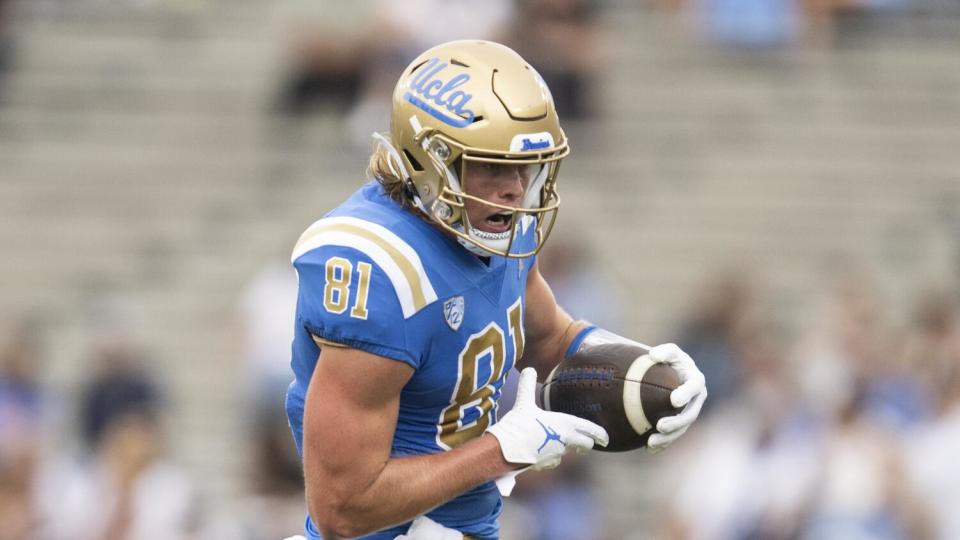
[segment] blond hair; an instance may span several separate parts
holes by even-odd
[[[390,155],[387,149],[381,145],[377,145],[368,162],[367,174],[375,179],[383,186],[384,190],[390,198],[405,207],[412,207],[412,203],[406,189],[404,180],[391,170],[390,161]]]

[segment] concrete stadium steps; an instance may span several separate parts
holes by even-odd
[[[20,314],[38,310],[52,314],[57,330],[51,341],[50,380],[68,395],[89,370],[84,356],[89,340],[86,306],[91,286],[125,297],[138,314],[140,331],[171,393],[171,445],[177,457],[188,465],[215,506],[229,505],[245,483],[247,428],[239,411],[245,401],[238,386],[239,364],[235,311],[242,286],[275,250],[283,261],[301,231],[335,202],[325,197],[322,173],[348,176],[336,199],[353,190],[362,172],[362,162],[346,171],[338,125],[289,127],[264,117],[280,66],[273,57],[283,41],[265,25],[263,4],[230,2],[202,17],[89,9],[75,6],[52,15],[35,12],[22,16],[16,30],[21,39],[17,67],[0,104],[0,158],[4,222],[12,224],[0,237],[8,255],[2,268],[3,322],[12,323]]]
[[[202,38],[213,39],[219,36],[232,36],[236,37],[263,36],[264,24],[269,22],[269,16],[279,10],[255,1],[241,0],[231,1],[223,0],[188,2],[103,2],[96,0],[78,0],[67,2],[60,0],[31,0],[31,2],[17,4],[15,14],[20,22],[58,31],[57,34],[66,34],[63,29],[78,33],[102,34],[104,30],[114,36],[143,36],[149,38]]]
[[[106,157],[126,153],[140,148],[199,153],[204,156],[225,149],[232,149],[229,153],[235,156],[238,150],[258,144],[260,123],[254,119],[228,114],[218,117],[212,111],[177,113],[145,109],[105,110],[98,106],[75,106],[68,109],[49,108],[18,104],[14,110],[0,122],[0,128],[7,132],[10,139],[23,141],[24,147],[32,142],[36,145],[62,143],[75,144],[80,140],[86,147],[81,154],[89,159],[100,154]],[[58,149],[60,154],[44,156],[49,159],[69,153],[69,149]],[[89,153],[91,145],[104,145],[98,152]]]
[[[662,255],[682,268],[659,272],[653,267],[635,268],[626,263],[620,275],[632,286],[669,296],[666,280],[694,282],[707,271],[702,264],[685,272],[684,261],[723,261],[750,256],[775,275],[781,274],[781,285],[801,287],[818,260],[838,254],[895,268],[901,279],[948,271],[951,258],[949,237],[936,207],[957,194],[959,160],[953,149],[960,138],[960,61],[949,45],[960,35],[950,21],[924,23],[935,35],[929,39],[893,40],[880,46],[787,54],[744,55],[708,46],[679,29],[683,23],[649,14],[621,11],[607,22],[620,30],[625,39],[612,41],[611,69],[606,74],[606,109],[614,116],[609,137],[599,148],[619,148],[615,141],[628,141],[630,166],[611,165],[624,159],[608,154],[600,169],[614,172],[610,181],[634,196],[611,199],[604,206],[644,212],[625,227],[638,233],[631,240],[645,252]],[[653,322],[656,334],[669,333],[669,324]],[[653,304],[674,305],[676,298],[649,299]],[[919,253],[924,261],[897,261]]]
[[[910,36],[839,49],[748,55],[712,47],[690,34],[690,23],[632,10],[623,4],[604,19],[619,39],[610,39],[611,54],[604,95],[610,130],[593,143],[593,158],[580,158],[581,187],[564,170],[564,216],[587,213],[604,269],[626,298],[628,326],[649,342],[670,339],[687,312],[696,307],[696,294],[705,279],[717,269],[755,267],[754,284],[770,296],[779,323],[795,323],[841,269],[871,268],[895,305],[907,305],[924,282],[956,275],[956,228],[943,217],[960,198],[960,129],[960,27],[955,20],[917,22],[927,37]],[[647,538],[651,529],[636,534],[638,522],[650,524],[663,501],[658,491],[638,488],[651,482],[657,456],[605,456],[595,462],[611,538]]]
[[[164,73],[142,66],[127,66],[113,64],[96,70],[71,73],[55,68],[48,71],[38,71],[13,79],[6,90],[3,101],[9,105],[42,107],[56,110],[87,109],[102,109],[106,111],[137,111],[155,113],[198,113],[206,115],[227,114],[258,108],[261,95],[267,90],[236,78],[233,74],[202,73],[191,76],[180,71]]]
[[[230,413],[243,401],[234,390],[238,371],[234,314],[239,289],[261,262],[242,243],[251,216],[260,213],[265,187],[260,116],[267,106],[274,39],[262,32],[263,7],[247,2],[244,9],[210,12],[207,16],[127,12],[122,9],[86,10],[80,3],[45,15],[39,3],[28,7],[16,26],[21,51],[0,105],[0,166],[4,172],[2,209],[6,227],[0,239],[8,256],[0,267],[5,323],[33,310],[52,314],[57,330],[51,338],[50,380],[68,393],[89,371],[84,355],[89,344],[87,307],[90,286],[123,296],[134,307],[149,350],[172,394],[171,445],[177,457],[190,467],[213,506],[226,504],[239,492],[246,460],[242,416]]]
[[[8,208],[8,216],[22,216],[33,223],[31,228],[57,227],[44,221],[74,218],[105,222],[106,226],[129,227],[129,221],[139,222],[138,227],[172,233],[189,232],[193,226],[203,225],[204,219],[214,221],[222,215],[228,215],[221,208],[242,210],[254,209],[249,198],[259,193],[259,186],[232,188],[226,183],[220,190],[209,187],[192,192],[190,185],[149,185],[131,186],[142,173],[127,175],[120,171],[105,173],[114,178],[109,181],[96,181],[78,177],[78,185],[93,191],[83,191],[82,188],[53,186],[29,199],[30,206],[0,205]],[[194,173],[190,176],[202,177],[202,173]],[[98,195],[97,189],[109,190]],[[196,183],[204,183],[201,178]]]
[[[262,38],[262,33],[255,29],[228,35],[216,29],[209,29],[198,35],[157,32],[105,33],[98,28],[81,28],[72,23],[28,23],[19,30],[28,39],[46,34],[51,37],[39,41],[16,59],[19,64],[27,64],[39,75],[59,75],[65,77],[108,76],[112,74],[152,77],[163,81],[164,76],[186,81],[210,78],[209,82],[221,81],[225,87],[257,87],[265,82],[244,66],[244,62],[268,65],[279,51],[279,46],[273,42]]]

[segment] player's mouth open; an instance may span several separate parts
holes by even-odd
[[[500,233],[509,231],[513,223],[513,212],[507,211],[502,211],[490,215],[484,220],[479,228],[487,232]]]

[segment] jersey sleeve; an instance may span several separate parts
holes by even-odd
[[[299,280],[297,323],[316,337],[407,363],[415,369],[419,367],[428,339],[426,330],[420,326],[416,314],[435,301],[436,297],[419,257],[410,246],[382,227],[356,219],[327,220],[315,226],[303,237],[309,239],[294,252],[293,261]]]

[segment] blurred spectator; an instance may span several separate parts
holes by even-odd
[[[937,289],[923,294],[914,310],[911,326],[903,343],[905,369],[909,369],[915,376],[923,377],[923,385],[926,391],[939,398],[949,393],[944,386],[951,383],[951,378],[957,368],[956,364],[960,358],[960,314],[958,310],[956,293],[949,289],[941,290]]]
[[[955,462],[960,436],[955,418],[956,380],[940,374],[960,372],[937,366],[960,366],[960,334],[955,304],[944,294],[932,295],[922,303],[904,356],[894,344],[897,335],[887,321],[879,294],[861,274],[843,278],[811,320],[816,322],[800,341],[789,365],[764,324],[742,324],[728,341],[739,390],[728,396],[687,443],[668,455],[672,466],[665,474],[680,476],[678,491],[669,508],[663,534],[670,538],[708,538],[915,539],[956,537],[955,509],[960,500],[960,491],[946,487],[951,482],[960,485]],[[940,379],[941,415],[936,424],[907,432],[927,418],[924,388]],[[717,304],[729,307],[737,302],[723,301]],[[906,453],[900,453],[901,441],[906,441]]]
[[[293,316],[297,299],[297,282],[295,273],[288,264],[269,264],[258,271],[242,293],[239,314],[244,349],[241,355],[244,359],[244,401],[250,408],[246,411],[251,427],[253,465],[250,469],[251,497],[245,501],[244,524],[254,538],[281,538],[291,531],[291,525],[302,521],[305,509],[303,498],[303,481],[300,461],[288,427],[283,402],[286,390],[292,379],[289,363],[294,324]]]
[[[884,539],[919,539],[930,538],[930,528],[924,508],[912,495],[906,481],[906,469],[893,434],[876,423],[865,413],[863,395],[855,391],[846,405],[839,409],[824,444],[816,490],[809,495],[809,511],[800,538],[813,540]]]
[[[806,4],[812,26],[820,31],[820,36],[825,38],[826,43],[840,46],[851,45],[856,46],[864,43],[864,38],[878,30],[882,32],[890,30],[882,25],[885,19],[891,16],[905,13],[911,4],[920,4],[922,0],[808,0]]]
[[[661,485],[677,484],[677,489],[663,516],[662,533],[665,538],[682,539],[777,538],[795,538],[808,496],[815,484],[822,427],[799,400],[780,345],[767,331],[756,331],[743,337],[743,354],[734,356],[741,377],[740,390],[719,406],[702,427],[691,433],[692,438],[664,455],[666,480]]]
[[[960,467],[956,458],[960,455],[960,320],[955,302],[947,295],[930,299],[919,320],[921,331],[910,340],[909,354],[915,359],[916,368],[929,374],[936,406],[936,416],[928,423],[921,425],[905,434],[904,454],[914,495],[929,509],[934,538],[960,538]]]
[[[848,404],[853,392],[868,378],[880,359],[894,350],[887,342],[890,329],[884,318],[886,313],[879,295],[868,276],[852,274],[840,278],[810,313],[805,332],[801,335],[793,352],[792,359],[800,387],[806,401],[818,409],[819,414],[830,418]]]
[[[807,24],[807,13],[806,4],[817,0],[661,0],[654,2],[670,12],[681,12],[692,19],[707,38],[718,44],[757,50],[777,49],[793,45],[802,36]]]
[[[2,76],[4,69],[7,65],[6,61],[9,60],[10,49],[12,46],[10,32],[11,25],[10,22],[11,17],[10,15],[12,0],[0,0],[0,76]]]
[[[283,407],[271,409],[262,409],[255,419],[251,434],[252,465],[249,469],[249,496],[243,501],[244,513],[240,520],[252,538],[273,539],[285,537],[302,522],[306,511],[304,498],[302,465],[294,445]],[[283,399],[282,392],[276,396]]]
[[[739,386],[746,375],[741,372],[742,366],[737,357],[743,348],[738,342],[739,336],[757,323],[754,294],[743,272],[729,271],[711,276],[695,297],[689,320],[683,323],[675,342],[695,359],[707,379],[710,395],[705,405],[706,411],[721,406],[739,392]]]
[[[601,4],[595,0],[518,0],[514,26],[506,43],[514,48],[535,67],[550,88],[559,116],[565,120],[586,118],[597,112],[593,84],[598,72],[604,62],[603,54],[600,49],[599,35],[594,23]]]
[[[100,435],[93,458],[57,472],[55,479],[49,479],[46,488],[50,539],[103,540],[136,539],[176,540],[192,538],[198,526],[198,508],[191,480],[181,469],[163,459],[159,418],[149,409],[129,409],[112,417]]]
[[[505,506],[505,513],[501,524],[503,540],[598,540],[605,537],[601,509],[591,486],[595,485],[589,460],[576,455],[564,457],[564,467],[542,472],[534,478],[521,479],[510,499]]]
[[[914,0],[662,0],[655,3],[672,11],[683,11],[695,21],[707,38],[717,44],[762,51],[784,49],[803,42],[821,45],[834,45],[857,44],[885,17],[905,12]]]
[[[88,540],[151,539],[175,540],[191,538],[198,525],[198,506],[191,480],[180,468],[164,459],[161,423],[163,406],[158,385],[144,368],[139,351],[129,342],[114,341],[101,344],[95,351],[96,373],[82,391],[80,427],[89,453],[74,462],[51,468],[44,480],[41,496],[45,508],[46,536],[53,539]]]
[[[293,47],[290,72],[282,83],[277,105],[278,111],[291,115],[302,115],[324,105],[332,108],[334,112],[350,113],[362,103],[384,102],[383,96],[388,96],[399,73],[418,52],[438,43],[459,38],[476,38],[495,39],[511,16],[510,0],[490,0],[483,2],[472,2],[468,0],[412,0],[401,2],[379,0],[371,10],[374,16],[369,24],[352,31],[322,31],[313,28],[297,39]],[[385,112],[377,119],[376,125],[363,133],[364,141],[374,129],[384,129],[389,115]],[[360,115],[377,115],[373,110]]]
[[[96,451],[107,430],[117,418],[130,413],[142,413],[154,416],[160,413],[160,392],[158,386],[146,369],[139,352],[131,343],[122,340],[110,343],[101,343],[95,352],[94,361],[97,371],[95,377],[89,382],[84,390],[80,407],[80,417],[83,441],[91,451]]]
[[[297,283],[296,274],[289,264],[276,263],[266,265],[257,272],[244,288],[238,308],[238,315],[241,332],[240,340],[243,344],[241,355],[244,362],[245,396],[254,400],[257,411],[267,408],[283,411],[283,394],[293,378],[290,366],[290,349],[293,338],[294,315],[297,298]]]
[[[34,485],[41,445],[41,428],[42,398],[39,376],[41,366],[35,325],[29,322],[23,324],[11,341],[0,350],[0,539],[9,540],[29,538],[36,528],[39,516],[34,506]]]
[[[930,410],[927,375],[934,356],[914,360],[919,351],[904,353],[898,333],[887,319],[885,306],[869,279],[855,275],[843,278],[815,319],[814,327],[800,342],[795,360],[799,369],[802,383],[809,400],[821,407],[821,412],[829,416],[844,408],[856,391],[862,414],[870,416],[872,421],[887,429],[901,429],[926,417]],[[937,331],[928,325],[939,325],[936,305],[927,305],[914,333],[916,337],[908,340],[917,343],[913,347],[919,347],[920,337]]]
[[[803,30],[804,23],[803,12],[804,7],[801,0],[700,0],[703,12],[703,19],[709,36],[718,43],[757,49],[789,46],[797,41]]]
[[[955,301],[947,291],[936,291],[924,295],[918,304],[911,326],[902,340],[888,330],[883,350],[879,352],[873,365],[865,367],[861,376],[864,389],[864,407],[873,420],[893,430],[903,430],[929,418],[934,409],[933,398],[936,390],[942,383],[942,375],[951,371],[950,366],[954,359],[958,328]]]
[[[12,38],[10,34],[10,29],[12,25],[9,23],[10,15],[11,0],[0,0],[0,98],[3,98],[3,85],[6,73],[9,69],[12,61],[13,49]]]
[[[928,521],[922,508],[914,502],[907,487],[905,466],[897,445],[897,435],[905,426],[925,415],[924,392],[916,373],[906,368],[896,343],[896,334],[886,317],[885,305],[870,279],[854,274],[842,278],[818,316],[813,331],[801,340],[795,364],[807,400],[831,424],[824,441],[816,490],[810,494],[801,536],[805,538],[926,538],[929,531]]]
[[[292,46],[292,70],[282,83],[276,106],[279,112],[295,116],[305,114],[322,105],[326,105],[341,113],[351,108],[362,86],[365,74],[363,68],[372,53],[371,44],[353,38],[351,34],[339,35],[333,32],[324,32],[325,38],[314,37],[302,38]]]

